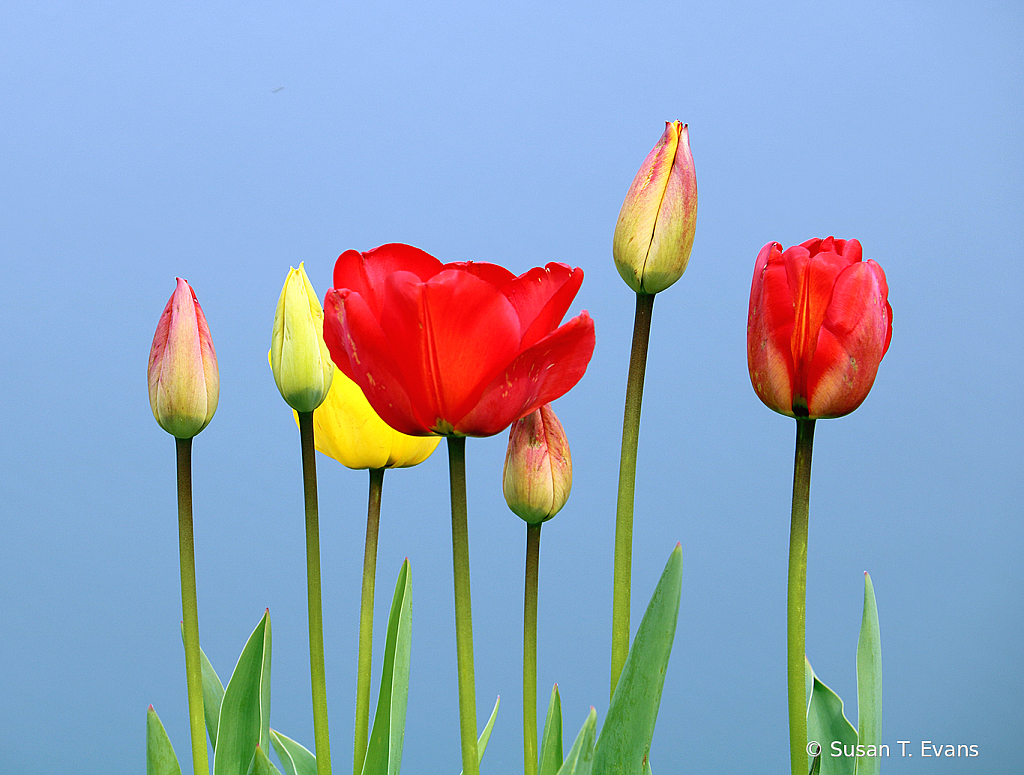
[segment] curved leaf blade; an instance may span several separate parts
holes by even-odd
[[[315,755],[299,743],[272,729],[270,735],[273,746],[285,769],[285,775],[317,775]]]
[[[488,721],[478,739],[478,757],[481,762],[485,751],[493,728],[500,703],[500,695],[496,700]],[[462,770],[459,775],[463,775]]]
[[[271,636],[269,610],[267,610],[245,645],[223,695],[218,723],[217,744],[215,749],[213,775],[246,775],[253,760],[255,750],[258,745],[266,752],[269,742]]]
[[[820,775],[855,775],[857,767],[857,756],[835,755],[834,743],[843,747],[841,751],[855,751],[858,740],[856,731],[843,713],[843,703],[837,694],[819,680],[812,670],[813,682],[807,716],[807,727],[808,741],[817,741],[821,747],[820,766]],[[807,767],[811,767],[810,760]]]
[[[593,764],[594,749],[596,733],[596,708],[591,707],[589,714],[575,740],[557,775],[591,775]]]
[[[593,771],[602,775],[642,775],[645,771],[676,627],[681,593],[682,569],[681,546],[677,544],[655,589],[626,660],[595,749]]]

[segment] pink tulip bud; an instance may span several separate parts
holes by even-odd
[[[697,208],[697,190],[694,164],[689,145],[688,126],[677,121],[667,122],[664,134],[642,164],[629,189],[620,211],[613,239],[613,256],[617,269],[626,283],[637,293],[655,294],[669,287],[682,276],[687,266],[694,238]]]
[[[159,320],[149,357],[148,372],[149,393],[152,411],[159,425],[177,438],[186,439],[197,435],[210,421],[218,405],[219,379],[215,351],[205,317],[192,289],[185,280],[177,277],[177,286]]]
[[[549,404],[545,405],[517,421],[511,427],[503,474],[503,492],[510,509],[528,523],[535,524],[549,520],[563,507],[569,496],[572,483],[572,467],[570,451],[563,427]]]

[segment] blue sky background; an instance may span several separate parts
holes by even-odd
[[[597,347],[587,377],[555,406],[573,445],[575,488],[566,509],[542,531],[538,694],[558,681],[570,739],[592,705],[607,710],[614,500],[633,299],[610,260],[611,236],[625,190],[668,119],[688,122],[701,197],[689,271],[656,300],[640,446],[634,564],[634,628],[672,547],[683,543],[684,583],[679,624],[651,756],[654,772],[786,772],[785,589],[794,423],[764,408],[751,389],[745,363],[745,320],[753,261],[765,242],[855,237],[888,274],[894,334],[871,395],[851,417],[818,423],[812,480],[807,645],[810,661],[856,716],[855,655],[865,569],[878,592],[884,667],[883,742],[977,744],[981,755],[944,769],[990,775],[1020,772],[1024,662],[1021,266],[1024,12],[1017,2],[717,3],[270,3],[23,3],[0,10],[0,248],[4,275],[2,395],[8,408],[0,488],[5,536],[0,545],[0,772],[142,773],[146,707],[154,703],[187,770],[190,762],[178,584],[173,440],[153,422],[144,378],[151,338],[177,275],[192,283],[208,317],[222,374],[220,409],[193,449],[201,643],[225,680],[247,636],[269,605],[273,629],[273,726],[312,747],[298,434],[266,364],[275,304],[289,266],[302,262],[321,297],[339,252],[403,240],[447,260],[491,260],[519,272],[554,259],[585,268],[586,279],[570,315],[587,308],[597,324]],[[411,558],[414,588],[413,658],[404,772],[455,774],[460,768],[445,448],[420,467],[386,474],[380,548],[374,696],[387,607],[402,558]],[[499,490],[505,435],[467,443],[478,705],[482,719],[499,693],[503,702],[483,771],[520,771],[523,523],[507,510]],[[327,659],[333,758],[340,773],[350,762],[357,621],[367,478],[319,456]],[[918,755],[883,764],[887,772],[928,772],[937,764]]]

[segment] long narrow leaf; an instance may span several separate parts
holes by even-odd
[[[483,756],[493,728],[500,703],[500,695],[496,700],[488,721],[478,739],[478,760],[482,762]],[[462,770],[459,775],[463,775]]]
[[[596,733],[596,708],[591,707],[589,714],[575,741],[557,775],[591,775],[593,763],[594,748]]]
[[[543,731],[540,758],[539,775],[557,775],[563,761],[562,728],[562,719],[560,699],[557,684],[555,684],[552,691]]]
[[[857,650],[858,735],[858,742],[864,746],[876,746],[874,752],[878,751],[881,741],[882,686],[880,636],[877,607],[872,582],[869,574],[865,572],[865,589],[862,621]],[[881,759],[877,756],[863,756],[858,759],[857,775],[879,775]]]
[[[314,754],[297,742],[283,735],[275,730],[271,729],[270,734],[273,746],[285,769],[286,775],[317,775],[316,762]]]
[[[376,711],[362,770],[363,775],[398,775],[401,763],[405,726],[411,653],[411,613],[412,597],[410,564],[407,558],[403,563],[396,584],[387,630],[381,683]]]
[[[594,772],[600,775],[642,775],[647,762],[677,622],[681,591],[682,569],[681,545],[677,545],[671,554],[642,620],[622,671],[595,749]]]
[[[271,632],[268,609],[245,645],[223,695],[218,726],[213,775],[247,775],[257,744],[266,752],[269,742]]]
[[[153,707],[149,706],[147,713],[147,744],[146,748],[147,768],[147,775],[181,775],[181,769],[172,745],[160,720]]]

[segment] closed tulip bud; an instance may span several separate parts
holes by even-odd
[[[177,277],[177,285],[160,318],[151,348],[148,365],[148,385],[152,411],[160,427],[177,438],[186,439],[194,437],[208,425],[217,408],[219,393],[219,378],[216,356],[206,319],[192,289],[185,280]]]
[[[285,401],[298,412],[311,412],[325,400],[333,378],[334,366],[323,340],[323,310],[301,263],[298,269],[291,268],[281,293],[275,315],[270,361],[275,381]]]
[[[655,294],[669,287],[682,276],[687,266],[694,238],[697,208],[697,186],[693,160],[689,145],[687,125],[676,122],[667,122],[664,134],[642,164],[628,191],[619,214],[613,239],[613,255],[616,267],[625,282],[637,293]]]
[[[572,483],[572,467],[570,451],[563,427],[548,403],[519,420],[511,426],[508,446],[503,472],[503,492],[510,509],[529,524],[536,524],[549,520],[563,507],[569,496]]]
[[[785,250],[775,241],[764,246],[758,255],[752,283],[748,317],[748,366],[753,388],[764,403],[775,411],[792,417],[812,419],[838,417],[852,412],[863,402],[872,386],[880,363],[889,346],[892,333],[892,310],[887,298],[888,288],[883,270],[874,260],[862,261],[862,249],[859,241],[857,240],[814,239]]]

